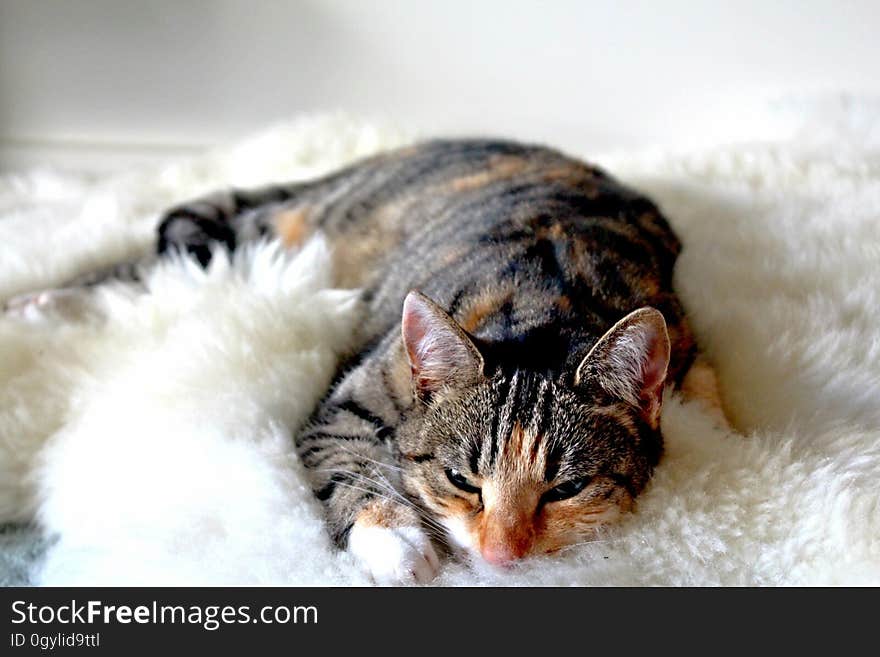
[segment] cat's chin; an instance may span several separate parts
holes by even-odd
[[[454,556],[467,563],[477,572],[490,572],[496,574],[508,571],[516,566],[522,560],[516,560],[500,564],[494,564],[487,561],[480,551],[475,545],[464,523],[455,518],[445,518],[441,521],[446,530],[447,544]]]

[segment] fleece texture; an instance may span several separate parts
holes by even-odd
[[[685,244],[675,281],[706,353],[717,369],[726,408],[737,430],[721,429],[701,406],[668,392],[662,417],[667,451],[635,513],[593,542],[525,562],[506,572],[447,558],[436,582],[445,585],[773,585],[880,584],[880,151],[877,106],[799,121],[779,142],[708,147],[696,152],[578,153],[657,199]],[[167,262],[150,273],[146,292],[113,285],[99,293],[93,315],[77,321],[0,319],[0,521],[34,522],[49,546],[42,558],[29,560],[31,581],[49,584],[369,584],[350,559],[332,547],[291,446],[291,436],[321,397],[360,313],[353,291],[334,290],[326,247],[318,238],[297,254],[281,253],[273,243],[255,246],[202,272],[185,260]],[[298,120],[226,149],[168,166],[94,179],[46,171],[0,181],[0,298],[58,283],[76,273],[148,250],[157,215],[166,205],[220,185],[247,185],[312,176],[364,154],[408,142],[406,134],[337,115]]]

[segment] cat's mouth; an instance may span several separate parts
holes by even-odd
[[[480,545],[478,537],[471,531],[465,518],[447,517],[440,520],[446,531],[444,545],[450,555],[479,567],[485,566],[500,570],[508,570],[527,560],[537,557],[562,554],[579,546],[602,539],[602,531],[608,525],[598,523],[590,534],[572,536],[562,542],[534,540],[524,549],[517,550],[512,548],[493,558],[487,558],[485,547]]]
[[[480,546],[464,520],[457,518],[445,518],[441,521],[446,530],[446,544],[451,553],[455,556],[473,564],[483,565],[505,570],[513,567],[525,559],[538,553],[531,549],[524,551],[520,554],[516,554],[512,551],[501,550],[500,553],[487,552],[485,546]]]

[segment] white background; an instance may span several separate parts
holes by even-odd
[[[123,157],[185,149],[228,140],[304,111],[340,109],[437,133],[495,133],[568,145],[583,151],[640,145],[696,142],[754,134],[767,100],[835,91],[880,93],[880,1],[615,2],[535,1],[304,0],[281,2],[262,0],[0,0],[0,166],[55,157],[61,151],[107,151]]]

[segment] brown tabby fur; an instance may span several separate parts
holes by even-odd
[[[224,192],[171,210],[160,227],[160,252],[181,248],[206,263],[217,242],[230,248],[261,235],[276,236],[293,248],[320,229],[332,245],[339,285],[362,287],[367,313],[350,358],[340,368],[336,383],[296,443],[336,539],[344,544],[354,524],[388,526],[421,523],[450,535],[453,543],[500,562],[581,542],[631,508],[663,452],[658,413],[663,382],[679,383],[695,354],[692,336],[670,281],[680,244],[654,203],[596,168],[550,149],[500,141],[462,140],[431,142],[370,158],[320,180],[253,191]]]

